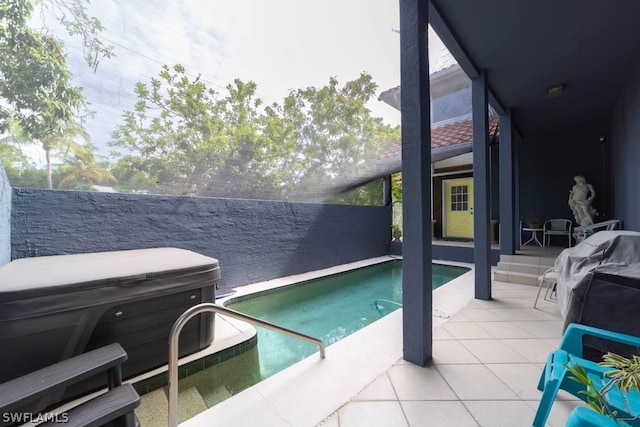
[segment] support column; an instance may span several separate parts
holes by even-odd
[[[516,231],[516,236],[514,243],[517,250],[519,250],[521,246],[521,230],[519,225],[519,221],[521,217],[520,212],[520,165],[519,161],[520,157],[520,148],[521,138],[519,134],[515,133],[513,140],[514,168],[514,227]]]
[[[500,246],[501,254],[507,255],[511,255],[515,254],[516,245],[515,240],[515,207],[514,184],[514,167],[513,134],[511,110],[500,115],[499,130],[499,177],[500,181],[499,185],[500,189]]]
[[[478,77],[472,79],[473,146],[474,214],[474,253],[475,275],[475,298],[485,300],[491,300],[491,270],[490,223],[490,169],[489,146],[488,90],[487,77],[486,71],[482,71]]]
[[[392,182],[391,175],[387,175],[389,176],[384,177],[383,188],[383,201],[382,199],[383,206],[391,206],[392,202],[392,189],[391,191]]]
[[[401,82],[403,205],[403,359],[423,367],[432,358],[432,314],[431,217],[431,175],[430,170],[431,156],[430,110],[428,43],[428,1],[420,0],[400,0]]]

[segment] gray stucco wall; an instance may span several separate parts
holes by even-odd
[[[0,165],[0,266],[9,262],[11,258],[11,222],[10,218],[11,212],[11,188],[5,172],[1,164]]]
[[[614,198],[614,217],[622,220],[625,229],[640,231],[640,197],[639,193],[640,175],[640,57],[629,72],[629,77],[622,91],[613,114],[611,143],[612,149],[611,163],[613,172],[612,183]]]
[[[49,255],[170,246],[192,250],[219,259],[222,272],[220,287],[226,288],[303,272],[387,254],[390,235],[391,207],[376,207],[169,196],[151,196],[31,189],[14,189],[12,212],[12,254],[14,258]]]

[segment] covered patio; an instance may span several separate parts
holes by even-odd
[[[571,218],[567,197],[574,175],[584,175],[596,188],[598,221],[611,218],[622,220],[624,229],[639,230],[638,199],[631,188],[640,177],[638,162],[639,111],[640,35],[635,17],[640,13],[640,4],[626,0],[613,6],[594,1],[540,2],[516,5],[508,1],[462,2],[402,0],[400,4],[401,31],[404,235],[404,359],[421,366],[427,365],[433,355],[429,281],[432,251],[430,231],[426,225],[430,223],[430,165],[429,84],[427,41],[427,24],[431,25],[472,81],[474,196],[474,237],[475,299],[489,301],[493,298],[489,232],[492,206],[489,154],[489,104],[500,116],[499,173],[500,250],[503,255],[515,255],[519,220],[534,212],[545,218]]]

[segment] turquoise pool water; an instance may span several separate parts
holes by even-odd
[[[226,304],[230,308],[320,339],[328,346],[370,324],[398,308],[402,300],[402,261],[393,261],[305,282],[239,298]],[[318,346],[281,334],[257,327],[257,346],[225,361],[196,371],[179,380],[179,390],[196,389],[208,408],[267,378],[318,351]],[[433,289],[467,272],[469,268],[433,264]],[[186,413],[181,416],[181,422],[197,413]],[[373,303],[377,300],[383,300],[377,307]]]
[[[307,282],[226,305],[230,308],[287,328],[321,339],[326,347],[374,322],[386,314],[398,309],[402,301],[402,262],[396,261],[376,265]],[[261,375],[266,378],[301,360],[317,351],[317,346],[273,331],[258,328],[258,347]],[[470,270],[463,267],[433,264],[433,289],[434,289]],[[382,300],[377,308],[373,302],[377,300]]]

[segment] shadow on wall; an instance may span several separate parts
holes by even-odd
[[[289,275],[291,271],[300,270],[300,266],[307,266],[325,264],[324,266],[304,270],[308,271],[326,267],[389,254],[389,246],[391,239],[391,206],[360,206],[325,204],[292,204],[292,221],[288,229],[291,235],[289,240],[293,250],[282,259],[283,271],[279,276]],[[331,263],[323,262],[317,257],[323,257],[327,260],[332,259]]]
[[[232,199],[139,195],[34,189],[14,189],[11,219],[13,257],[40,256],[169,246],[192,250],[219,260],[222,273],[219,287],[227,288],[328,267],[339,264],[387,254],[387,244],[390,239],[390,208]]]

